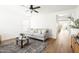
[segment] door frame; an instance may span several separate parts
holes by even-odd
[[[70,25],[71,24],[71,20],[62,20],[58,20],[58,16],[56,14],[56,22],[57,28],[56,35],[56,39],[58,39],[59,31],[58,33],[59,28],[58,27],[58,23],[61,21],[61,22],[65,21],[69,21]],[[71,27],[69,30],[69,36],[71,33]]]

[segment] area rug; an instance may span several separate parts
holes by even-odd
[[[46,48],[47,44],[47,42],[43,42],[38,40],[30,39],[29,42],[29,44],[24,46],[24,48],[19,48],[21,47],[15,44],[16,43],[11,43],[6,45],[0,46],[0,53],[40,53],[44,52],[44,48]]]

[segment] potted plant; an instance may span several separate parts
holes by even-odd
[[[72,17],[68,17],[73,23],[73,24],[69,26],[74,30],[72,31],[76,33],[75,34],[79,33],[79,19],[74,20],[74,18]]]

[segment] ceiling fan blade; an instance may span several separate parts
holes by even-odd
[[[35,7],[32,9],[37,9],[41,7],[39,6]]]
[[[33,11],[35,11],[36,13],[40,13],[39,12],[33,9]]]

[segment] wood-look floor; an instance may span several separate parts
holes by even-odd
[[[50,53],[54,52],[61,53],[71,53],[72,52],[71,45],[71,37],[68,31],[66,30],[62,30],[58,35],[57,39],[48,39],[48,45],[46,49],[44,50],[49,53],[50,51]]]
[[[71,44],[70,45],[70,40],[69,38],[69,42],[64,42],[64,44],[58,40],[56,39],[48,39],[47,43],[48,42],[46,49],[45,47],[45,52],[48,53],[72,53]]]
[[[70,39],[68,40],[69,42],[65,41],[64,43],[61,42],[57,39],[53,39],[51,38],[47,40],[47,44],[48,43],[46,48],[43,50],[47,53],[71,53],[72,51],[71,47],[70,46]],[[15,40],[10,40],[2,42],[2,44],[5,44],[14,42],[15,44]]]

